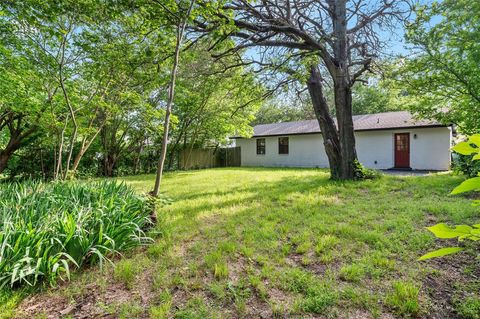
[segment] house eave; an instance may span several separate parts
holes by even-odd
[[[392,127],[379,128],[359,129],[353,131],[357,132],[376,131],[394,130],[417,129],[435,128],[446,127],[451,127],[452,124],[445,125],[441,124],[431,124],[433,125],[415,126]],[[231,139],[238,139],[259,138],[268,137],[287,136],[306,135],[323,134],[319,131],[317,132],[313,132],[291,133],[276,134],[260,135],[254,135],[250,137],[243,137],[239,136],[229,137]]]

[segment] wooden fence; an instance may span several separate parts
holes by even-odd
[[[192,149],[193,150],[188,149],[180,151],[178,159],[179,169],[187,170],[190,169],[195,169],[219,167],[232,167],[241,165],[241,156],[240,147],[232,147],[228,148],[222,148]]]

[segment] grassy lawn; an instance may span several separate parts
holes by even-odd
[[[385,176],[377,180],[342,183],[329,181],[326,170],[310,169],[261,169],[234,168],[172,173],[165,176],[163,192],[174,201],[159,212],[159,224],[155,230],[156,244],[129,254],[101,271],[96,267],[75,275],[72,282],[28,297],[15,307],[18,292],[8,299],[18,317],[50,316],[55,317],[99,316],[127,318],[245,318],[297,317],[344,318],[451,317],[479,318],[480,302],[479,264],[468,253],[425,262],[415,261],[423,253],[449,242],[437,242],[423,227],[439,222],[461,223],[478,221],[478,208],[472,207],[469,198],[447,195],[463,178],[445,174],[417,177]],[[155,177],[149,175],[130,177],[123,179],[140,192],[150,191]]]

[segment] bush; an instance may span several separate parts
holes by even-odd
[[[469,177],[476,177],[480,172],[480,161],[476,161],[472,159],[474,157],[471,155],[454,154],[452,165],[453,170],[457,173],[461,173]]]
[[[355,179],[357,180],[376,179],[381,177],[382,173],[380,171],[373,169],[371,169],[364,167],[357,159],[354,164],[355,166]]]
[[[0,287],[25,284],[34,285],[45,279],[52,285],[59,279],[69,279],[71,269],[98,262],[101,264],[117,253],[151,241],[142,230],[150,224],[150,207],[144,199],[137,196],[132,189],[123,184],[111,181],[107,182],[83,183],[64,182],[54,183],[26,182],[0,185]]]

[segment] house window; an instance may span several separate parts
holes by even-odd
[[[257,139],[256,141],[257,151],[257,155],[264,155],[265,153],[265,139],[263,138],[261,139]]]
[[[289,154],[289,138],[287,137],[280,137],[278,140],[278,148],[279,154]]]

